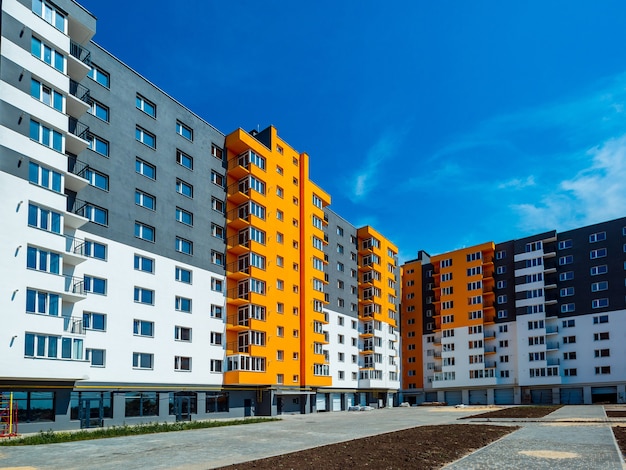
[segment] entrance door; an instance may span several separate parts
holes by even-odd
[[[103,418],[104,410],[102,398],[80,398],[79,403],[79,409],[78,411],[81,428],[103,427]]]
[[[244,399],[244,416],[249,417],[247,416],[252,416],[252,400],[250,399]]]
[[[175,396],[174,405],[174,413],[176,417],[176,421],[190,421],[192,412],[191,411],[191,396]]]

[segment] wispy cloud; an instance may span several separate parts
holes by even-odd
[[[513,209],[520,215],[520,227],[525,229],[540,230],[556,228],[561,230],[572,228],[578,225],[585,225],[624,216],[626,212],[626,144],[626,133],[618,138],[610,139],[600,146],[587,151],[587,155],[591,157],[591,164],[578,173],[572,178],[561,181],[554,190],[542,193],[539,201],[535,203],[526,203],[513,205]]]
[[[359,200],[365,197],[380,184],[381,180],[378,176],[385,163],[397,155],[407,130],[402,129],[396,129],[384,132],[371,146],[366,155],[363,166],[359,168],[354,177],[353,196],[353,200]]]
[[[512,189],[516,190],[523,189],[529,187],[536,186],[535,177],[531,175],[523,179],[517,178],[511,179],[498,185],[498,189]]]

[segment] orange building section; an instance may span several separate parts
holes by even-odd
[[[423,389],[423,350],[422,346],[423,324],[422,312],[423,298],[422,292],[423,280],[422,267],[424,263],[420,260],[414,260],[406,263],[402,269],[401,331],[402,335],[402,389]]]
[[[495,319],[494,280],[493,276],[494,266],[493,262],[495,247],[493,241],[431,257],[430,260],[433,265],[434,279],[434,308],[433,315],[435,322],[435,332],[443,330],[469,326],[493,324]]]
[[[226,350],[227,370],[224,374],[224,384],[232,385],[302,387],[312,385],[331,385],[323,354],[315,354],[314,343],[326,341],[318,323],[325,321],[322,313],[324,272],[314,272],[310,258],[314,250],[323,249],[324,223],[323,207],[330,203],[330,197],[308,180],[308,156],[297,152],[279,137],[275,128],[270,127],[260,133],[251,134],[240,129],[225,137],[228,163],[226,217],[227,224],[226,263],[227,289]],[[312,244],[315,237],[321,244]]]

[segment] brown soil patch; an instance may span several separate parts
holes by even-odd
[[[460,418],[461,419],[488,418],[541,418],[555,411],[561,407],[559,404],[554,406],[524,406],[505,408],[498,410]]]
[[[309,469],[338,470],[367,468],[372,470],[383,469],[388,470],[413,468],[426,469],[436,469],[488,444],[517,429],[509,426],[475,425],[460,425],[424,426],[325,446],[220,468],[224,470],[251,469],[263,470],[288,469],[294,470]]]
[[[616,418],[621,418],[626,417],[626,411],[614,410],[605,410],[607,417]]]
[[[626,459],[626,427],[622,426],[614,426],[612,429],[619,448],[621,452],[624,459]]]

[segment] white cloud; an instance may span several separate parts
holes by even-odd
[[[520,227],[525,230],[569,229],[579,225],[586,225],[616,218],[626,215],[626,148],[626,134],[618,138],[608,140],[601,146],[591,149],[587,153],[591,158],[591,164],[571,178],[561,181],[553,191],[543,194],[538,203],[517,204],[512,207],[521,217]]]
[[[515,178],[499,184],[498,187],[500,189],[515,189],[517,190],[529,187],[535,186],[536,184],[533,174],[524,179]]]

